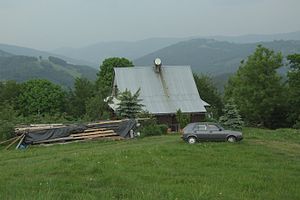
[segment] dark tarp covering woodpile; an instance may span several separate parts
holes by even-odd
[[[19,127],[15,129],[16,136],[12,143],[6,148],[8,148],[13,144],[18,142],[17,149],[21,145],[25,146],[29,145],[38,144],[60,143],[67,142],[82,140],[101,139],[120,140],[121,139],[133,137],[133,132],[136,128],[137,124],[137,121],[133,119],[127,119],[125,120],[102,121],[95,123],[75,125],[52,124],[48,124],[32,125],[23,127]]]

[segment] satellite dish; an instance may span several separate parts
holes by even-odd
[[[154,61],[155,65],[157,66],[161,66],[162,64],[162,62],[160,58],[156,58]]]

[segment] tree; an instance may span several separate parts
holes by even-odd
[[[137,115],[143,111],[142,107],[145,106],[139,103],[143,100],[139,99],[140,92],[140,88],[136,93],[132,94],[129,90],[126,89],[125,91],[119,94],[118,99],[120,100],[120,104],[119,102],[117,110],[118,115],[122,118],[136,118]]]
[[[223,105],[221,96],[218,91],[216,87],[215,87],[211,77],[201,74],[199,75],[194,73],[194,79],[199,93],[202,99],[205,101],[209,104],[210,104],[210,108],[214,116],[218,118],[222,113],[222,111]]]
[[[22,84],[22,90],[18,100],[18,106],[20,111],[24,116],[33,115],[53,114],[62,112],[64,108],[65,98],[65,94],[61,87],[52,83],[47,80],[35,79],[37,80],[30,80]]]
[[[284,88],[281,82],[281,79],[276,70],[282,66],[282,55],[259,45],[253,54],[249,56],[246,62],[242,62],[236,74],[230,78],[225,89],[225,99],[233,98],[240,111],[242,116],[249,124],[260,125],[271,128],[275,128],[277,126],[281,126],[286,117],[286,113],[284,99]]]
[[[287,58],[289,62],[290,70],[287,75],[288,77],[288,86],[289,96],[288,100],[290,107],[290,114],[289,119],[290,121],[293,125],[297,123],[300,124],[300,54],[295,54],[291,55],[288,55]],[[299,120],[298,122],[296,121]]]
[[[17,120],[17,113],[9,103],[3,103],[5,104],[0,105],[0,141],[3,140],[5,140],[11,137],[13,137],[12,136],[14,132],[14,128],[16,124]]]
[[[111,90],[113,86],[113,80],[114,72],[113,68],[116,67],[132,67],[134,66],[133,63],[125,58],[124,58],[112,57],[114,58],[109,58],[105,59],[100,67],[100,72],[96,75],[98,75],[97,84],[98,89],[102,92],[104,96],[106,96],[110,95]]]
[[[84,116],[86,113],[86,104],[88,100],[94,96],[95,87],[94,84],[87,79],[85,78],[76,78],[75,80],[74,87],[74,91],[71,91],[69,95],[70,95],[70,101],[69,112],[76,118]]]
[[[19,84],[15,81],[8,81],[4,82],[0,82],[0,104],[2,104],[6,102],[14,106],[14,107],[16,106],[16,102],[21,90],[20,88],[20,84]]]
[[[181,109],[178,109],[176,113],[176,119],[180,126],[179,128],[181,129],[185,127],[190,121],[190,115],[182,113]]]
[[[86,101],[86,118],[88,118],[90,120],[96,120],[105,119],[109,119],[110,115],[108,106],[106,102],[104,102],[105,97],[99,92],[97,94]]]
[[[236,105],[234,103],[233,99],[230,99],[225,105],[225,106],[223,110],[224,115],[220,117],[219,121],[224,127],[229,128],[236,130],[240,130],[244,124],[238,110]]]

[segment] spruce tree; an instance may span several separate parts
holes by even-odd
[[[244,123],[240,115],[236,105],[235,105],[233,100],[231,98],[225,105],[224,110],[223,108],[224,115],[220,117],[219,121],[224,127],[236,130],[240,130],[244,124]]]
[[[122,118],[136,118],[138,114],[142,112],[143,111],[142,107],[145,106],[141,104],[142,99],[139,99],[140,92],[140,88],[136,93],[133,94],[128,90],[127,89],[119,95],[118,98],[120,101],[120,103],[118,103],[117,114]]]

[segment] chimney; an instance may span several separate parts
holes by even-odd
[[[155,68],[155,72],[158,73],[162,72],[161,71],[162,62],[160,58],[156,58],[154,61]]]

